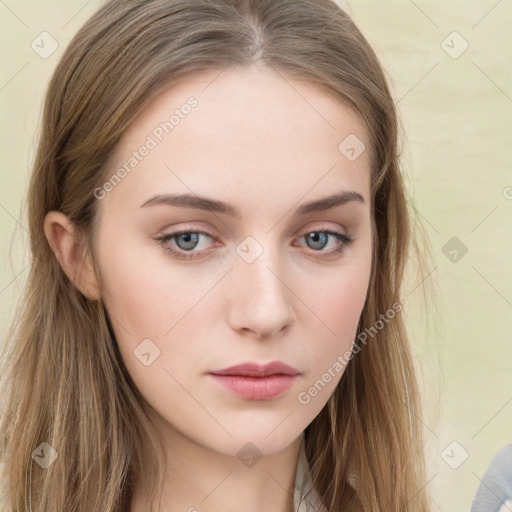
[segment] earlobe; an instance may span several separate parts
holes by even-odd
[[[91,262],[90,255],[84,246],[73,224],[66,215],[57,211],[51,211],[46,215],[44,223],[44,231],[49,244],[61,267],[68,277],[79,291],[88,298],[96,301],[99,297],[99,288],[97,279]]]

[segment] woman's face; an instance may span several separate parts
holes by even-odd
[[[234,457],[248,442],[265,455],[289,446],[321,411],[341,378],[367,294],[371,265],[370,171],[367,135],[355,113],[312,85],[288,79],[266,68],[200,73],[165,90],[142,111],[120,143],[109,182],[96,191],[99,222],[94,241],[94,255],[102,278],[102,297],[111,321],[125,366],[145,400],[145,407],[169,440],[186,440]],[[212,377],[211,372],[250,362],[261,366],[278,360],[297,370],[294,377]]]

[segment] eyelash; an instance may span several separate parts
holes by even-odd
[[[190,233],[207,236],[213,239],[216,237],[205,231],[187,229],[189,230],[182,230],[155,238],[164,251],[166,253],[179,260],[190,260],[202,257],[197,255],[200,251],[181,252],[171,248],[165,243],[177,237],[186,233]],[[325,256],[318,257],[314,255],[314,258],[321,259],[334,259],[339,255],[343,253],[345,249],[351,245],[356,238],[328,228],[320,228],[308,232],[301,236],[301,238],[311,233],[326,233],[335,237],[341,243],[339,247],[330,251],[325,252]],[[315,251],[311,249],[315,252],[323,253],[323,250]]]
[[[175,232],[155,238],[155,239],[162,247],[165,252],[171,254],[171,256],[179,260],[190,260],[202,257],[197,255],[200,251],[181,252],[171,248],[165,243],[183,234],[194,234],[203,235],[214,239],[214,236],[204,231],[198,230],[180,230],[182,231]],[[333,259],[340,254],[354,242],[356,238],[327,228],[321,228],[310,231],[301,236],[301,238],[311,233],[326,233],[332,235],[341,242],[341,245],[336,249],[326,252],[326,256],[319,257],[314,257],[318,259]],[[315,251],[312,252],[325,252],[321,250]]]

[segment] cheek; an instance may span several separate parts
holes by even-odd
[[[101,260],[101,266],[104,286],[103,297],[109,313],[118,325],[116,330],[121,330],[124,339],[130,338],[130,344],[138,344],[145,338],[160,340],[187,312],[198,299],[202,286],[190,280],[189,274],[180,267],[169,263],[164,256],[155,258],[155,252],[161,249],[153,247],[139,247],[135,244],[124,244],[120,241],[116,245],[116,256],[112,255],[105,251]]]
[[[177,399],[182,392],[179,383],[185,379],[187,370],[194,367],[197,357],[198,349],[192,342],[197,336],[193,329],[200,325],[194,315],[196,311],[192,306],[198,301],[197,290],[185,286],[177,270],[171,271],[137,264],[135,258],[119,259],[110,266],[111,271],[108,277],[108,292],[105,302],[112,324],[122,361],[136,386],[146,400],[154,406],[172,410],[181,405]]]
[[[326,331],[336,337],[340,335],[344,336],[349,333],[355,335],[356,328],[366,299],[368,289],[370,268],[368,262],[360,262],[356,264],[352,264],[333,273],[326,278],[311,280],[305,280],[302,295],[326,327]]]
[[[165,256],[155,258],[155,248],[142,250],[135,247],[121,251],[121,244],[116,243],[118,257],[110,257],[106,251],[101,266],[104,285],[104,301],[109,314],[122,358],[130,374],[144,388],[145,380],[149,378],[148,385],[156,375],[154,371],[148,372],[140,358],[140,353],[150,353],[150,361],[158,353],[158,357],[151,364],[151,368],[168,368],[180,374],[195,365],[204,339],[205,320],[213,315],[208,310],[211,305],[209,291],[214,288],[219,278],[218,272],[200,273],[167,261]],[[141,261],[150,261],[150,255],[152,264],[142,265]]]
[[[352,328],[354,323],[358,321],[364,304],[367,288],[362,280],[358,280],[355,275],[350,275],[338,281],[336,285],[328,288],[324,288],[318,295],[316,301],[318,305],[322,320],[337,334],[344,333]]]
[[[343,360],[347,360],[346,353],[350,351],[357,334],[357,328],[367,295],[370,269],[368,261],[364,261],[357,265],[351,265],[327,279],[313,281],[309,280],[303,282],[301,295],[311,311],[307,310],[305,314],[311,319],[307,323],[309,343],[310,359],[313,363],[315,376],[320,375],[333,365],[341,355]],[[341,378],[339,369],[336,374]]]

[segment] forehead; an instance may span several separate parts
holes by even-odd
[[[254,67],[249,69],[229,69],[191,74],[161,90],[136,117],[119,144],[109,177],[122,167],[128,171],[103,204],[124,202],[133,206],[154,193],[171,192],[196,193],[200,195],[213,195],[238,204],[241,198],[249,204],[262,198],[297,198],[311,191],[311,197],[337,189],[356,189],[368,199],[369,179],[369,143],[366,131],[358,115],[348,104],[310,83],[290,78],[268,67]],[[362,144],[355,148],[362,153],[356,159],[346,158],[346,140]],[[368,150],[362,150],[364,143]]]

